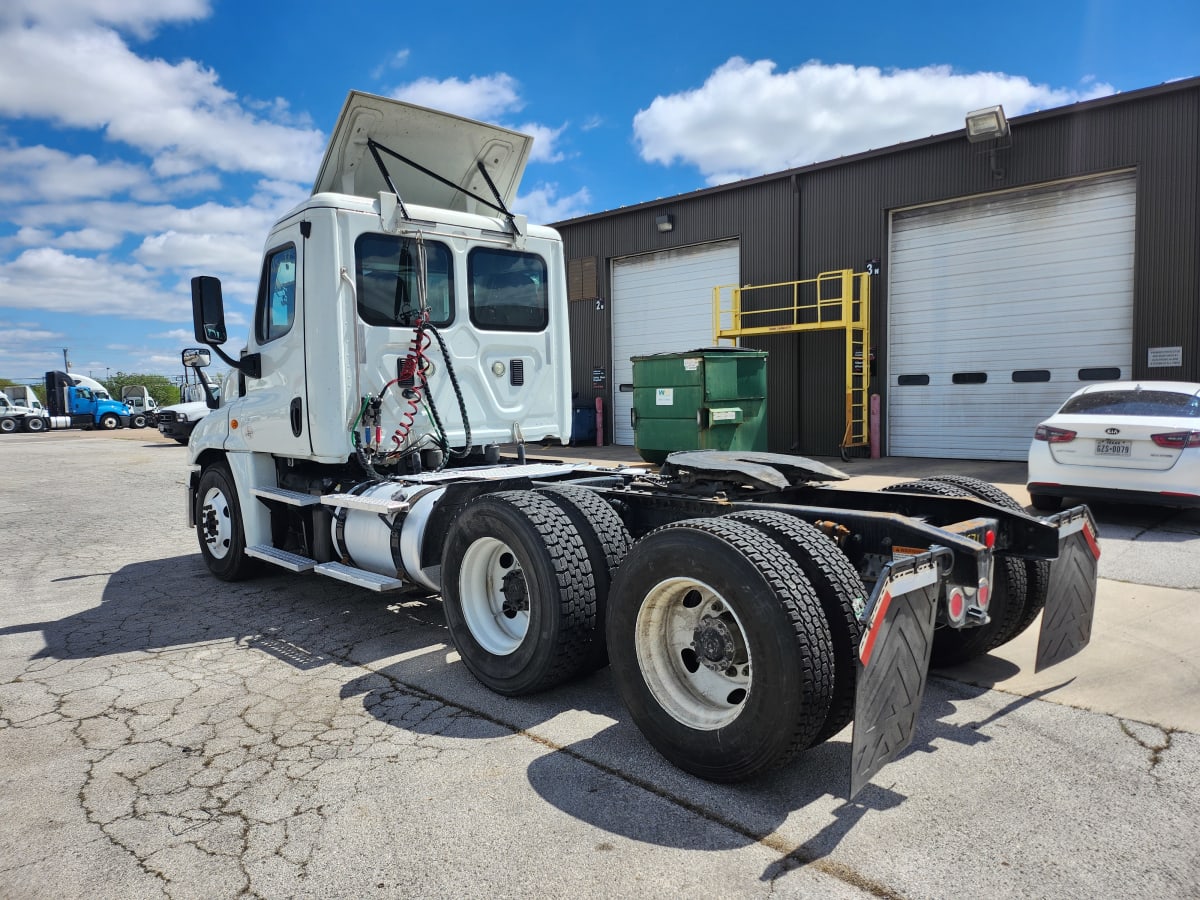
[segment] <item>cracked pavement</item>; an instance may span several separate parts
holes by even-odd
[[[948,671],[931,678],[914,745],[851,804],[840,801],[849,754],[849,730],[767,779],[740,786],[706,784],[670,767],[649,749],[615,698],[606,672],[531,699],[498,698],[473,681],[452,651],[437,598],[366,592],[329,579],[278,572],[232,586],[209,578],[183,519],[184,449],[150,437],[50,433],[0,438],[0,526],[7,561],[0,569],[0,897],[633,897],[695,893],[718,897],[1194,897],[1200,893],[1199,797],[1200,737],[1165,714],[1146,715],[1135,686],[1111,684],[1120,674],[1083,665],[1107,653],[1103,628],[1080,657],[1040,674],[1039,688],[1020,690]],[[1164,659],[1155,647],[1150,657],[1193,698],[1200,695],[1193,655]],[[1110,603],[1150,602],[1123,576]],[[1092,691],[1088,704],[1066,695],[1070,690]],[[1124,574],[1137,562],[1120,548]],[[1033,670],[1031,653],[1013,668]]]

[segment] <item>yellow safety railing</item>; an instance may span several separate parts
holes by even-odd
[[[868,273],[845,269],[822,273],[813,279],[764,285],[724,285],[713,288],[713,320],[714,342],[719,345],[722,340],[731,340],[735,346],[742,337],[840,329],[845,332],[845,407],[846,423],[841,449],[869,446],[870,314],[870,277]]]

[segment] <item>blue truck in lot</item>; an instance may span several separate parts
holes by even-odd
[[[76,384],[74,379],[65,372],[52,371],[45,374],[47,406],[50,414],[49,426],[57,428],[72,427],[97,428],[111,430],[130,426],[131,410],[126,404],[111,399],[106,393],[102,396],[95,388]]]

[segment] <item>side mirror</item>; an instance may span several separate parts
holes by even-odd
[[[191,279],[193,317],[195,338],[198,342],[212,346],[225,343],[227,339],[227,331],[224,319],[221,283],[218,278],[211,276],[198,276]]]
[[[204,368],[209,366],[211,362],[211,354],[209,350],[201,348],[189,348],[182,351],[181,360],[183,366],[193,368]]]

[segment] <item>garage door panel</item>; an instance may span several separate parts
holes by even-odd
[[[737,241],[724,241],[614,260],[612,273],[613,357],[613,386],[632,383],[632,357],[657,353],[686,351],[712,345],[712,291],[715,286],[739,283],[739,245]],[[614,394],[614,443],[631,447],[634,437],[630,417],[633,394],[617,390]]]
[[[1079,386],[1079,370],[1113,368],[1128,376],[1132,367],[1132,287],[1135,181],[1129,173],[1025,193],[983,198],[895,214],[889,248],[888,329],[888,452],[897,455],[1024,459],[1033,427]],[[1013,372],[1050,372],[1050,381],[1014,381]],[[984,383],[954,384],[954,373],[984,373]],[[928,377],[928,385],[898,385],[900,375]]]

